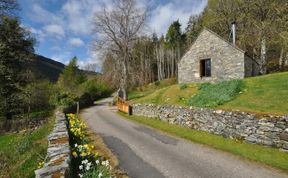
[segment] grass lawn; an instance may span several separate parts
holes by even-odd
[[[231,101],[225,103],[214,108],[226,110],[237,110],[262,114],[288,115],[288,72],[284,72],[282,73],[272,74],[258,77],[248,78],[243,80],[243,85],[244,85],[242,93],[237,96]],[[197,94],[199,84],[189,84],[187,88],[181,89],[181,85],[173,84],[175,85],[164,85],[162,88],[152,87],[150,83],[149,85],[142,87],[142,91],[136,90],[132,91],[129,96],[130,103],[142,103],[165,104],[178,105],[185,106],[189,106],[188,101],[193,95]]]
[[[244,93],[240,95],[235,99],[223,105],[218,107],[218,108],[226,110],[238,109],[238,110],[265,114],[269,114],[288,115],[288,72],[280,73],[262,76],[260,77],[248,78],[244,80],[245,84],[245,88]]]
[[[176,83],[177,82],[175,78],[171,78],[173,79],[168,79],[158,82],[151,83],[147,85],[143,86],[137,88],[132,91],[130,91],[128,96],[129,100],[136,100],[136,99],[144,97],[151,94],[156,91],[172,85]]]
[[[179,105],[184,106],[188,105],[188,98],[189,98],[197,92],[197,85],[195,84],[191,84],[187,85],[187,88],[181,89],[181,86],[177,84],[173,84],[175,85],[168,86],[158,89],[155,90],[149,89],[149,92],[143,91],[141,94],[143,95],[138,95],[138,97],[131,100],[130,99],[130,103],[147,103],[160,104],[164,104]]]
[[[0,171],[1,173],[0,177],[25,178],[30,178],[35,177],[34,170],[36,170],[39,162],[44,160],[47,150],[48,143],[47,142],[47,137],[50,133],[53,127],[54,121],[51,120],[50,122],[44,125],[33,131],[25,133],[9,134],[0,136]]]
[[[168,123],[155,119],[151,119],[143,117],[135,116],[129,116],[122,113],[118,113],[128,119],[151,127],[167,133],[171,135],[183,138],[189,140],[193,142],[200,143],[221,150],[226,151],[239,156],[255,161],[283,170],[288,173],[288,153],[280,152],[278,149],[265,147],[263,146],[244,143],[245,142],[230,139],[226,139],[220,136],[212,135],[205,132],[193,130],[188,128],[184,128],[176,125],[172,125]]]

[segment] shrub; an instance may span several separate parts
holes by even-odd
[[[160,85],[160,81],[156,81],[154,84],[156,85],[154,86],[159,86]]]
[[[89,94],[92,100],[96,100],[107,96],[110,94],[109,86],[108,88],[107,84],[102,81],[95,79],[93,80],[89,80],[83,83],[80,88],[81,88],[86,95]]]
[[[199,86],[199,90],[198,93],[189,100],[189,105],[201,107],[212,107],[216,106],[221,105],[231,100],[241,92],[243,85],[242,81],[238,80],[230,80],[232,81],[227,81],[221,82],[216,84],[204,83]]]
[[[77,102],[79,98],[75,95],[69,92],[65,91],[64,90],[59,88],[59,90],[53,94],[52,98],[51,96],[50,102],[59,109],[60,109],[65,113],[69,113],[73,112],[75,113],[77,109]]]
[[[189,87],[188,86],[187,84],[181,84],[180,86],[180,90],[183,90]]]

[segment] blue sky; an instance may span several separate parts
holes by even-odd
[[[79,60],[79,65],[82,67],[89,63],[97,63],[100,69],[102,60],[92,49],[91,44],[93,37],[92,29],[93,25],[92,21],[94,12],[102,8],[105,3],[109,6],[110,0],[17,0],[20,4],[21,8],[20,16],[22,21],[22,25],[30,30],[36,38],[38,42],[36,46],[36,53],[53,59],[63,63],[67,64],[73,56],[77,56]],[[151,9],[148,21],[148,26],[146,34],[151,34],[155,32],[160,35],[165,33],[172,21],[179,19],[183,28],[185,28],[190,15],[199,13],[203,10],[207,3],[207,0],[146,0],[138,1],[136,2],[146,3]]]

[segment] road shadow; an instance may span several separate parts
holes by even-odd
[[[138,126],[140,127],[134,127],[134,129],[140,132],[142,132],[149,135],[159,141],[165,144],[172,145],[177,145],[178,141],[178,140],[163,134],[158,133],[154,130],[143,126]]]

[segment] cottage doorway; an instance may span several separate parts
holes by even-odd
[[[205,60],[200,60],[200,77],[211,77],[211,59],[203,59]]]

